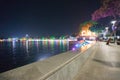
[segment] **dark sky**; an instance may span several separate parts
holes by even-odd
[[[25,35],[25,34],[29,34],[31,36],[38,37],[36,36],[41,36],[56,35],[54,36],[63,35],[68,35],[73,33],[78,32],[79,26],[81,22],[87,21],[91,19],[91,15],[94,11],[100,7],[100,0],[10,0],[8,1],[4,0],[0,0],[0,38],[1,36],[8,37],[21,37]]]

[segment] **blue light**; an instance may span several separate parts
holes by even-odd
[[[79,44],[74,45],[77,47],[79,47]]]

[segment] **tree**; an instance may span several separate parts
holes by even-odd
[[[92,26],[89,28],[92,32],[94,32],[99,33],[106,28],[104,27],[106,26],[104,26],[100,24],[96,24]]]
[[[95,21],[100,19],[103,18],[110,16],[111,16],[115,19],[118,17],[120,17],[120,0],[102,0],[102,6],[98,9],[92,14],[92,20],[96,20]]]
[[[81,32],[84,28],[87,30],[89,30],[89,26],[90,27],[94,25],[98,23],[97,22],[90,20],[91,21],[87,21],[81,24],[80,25],[80,34]]]

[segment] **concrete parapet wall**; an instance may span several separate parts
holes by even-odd
[[[25,65],[25,66],[14,69],[0,74],[0,80],[72,80],[74,76],[78,73],[78,69],[80,69],[87,59],[92,52],[94,48],[94,46],[93,46],[89,48],[86,45],[87,50],[83,49],[74,51],[70,51],[54,56],[42,61],[39,61],[31,64]]]

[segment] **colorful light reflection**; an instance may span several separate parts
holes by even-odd
[[[83,47],[91,43],[87,42],[88,41],[81,41],[77,43],[76,43],[74,47],[71,49],[74,51]]]

